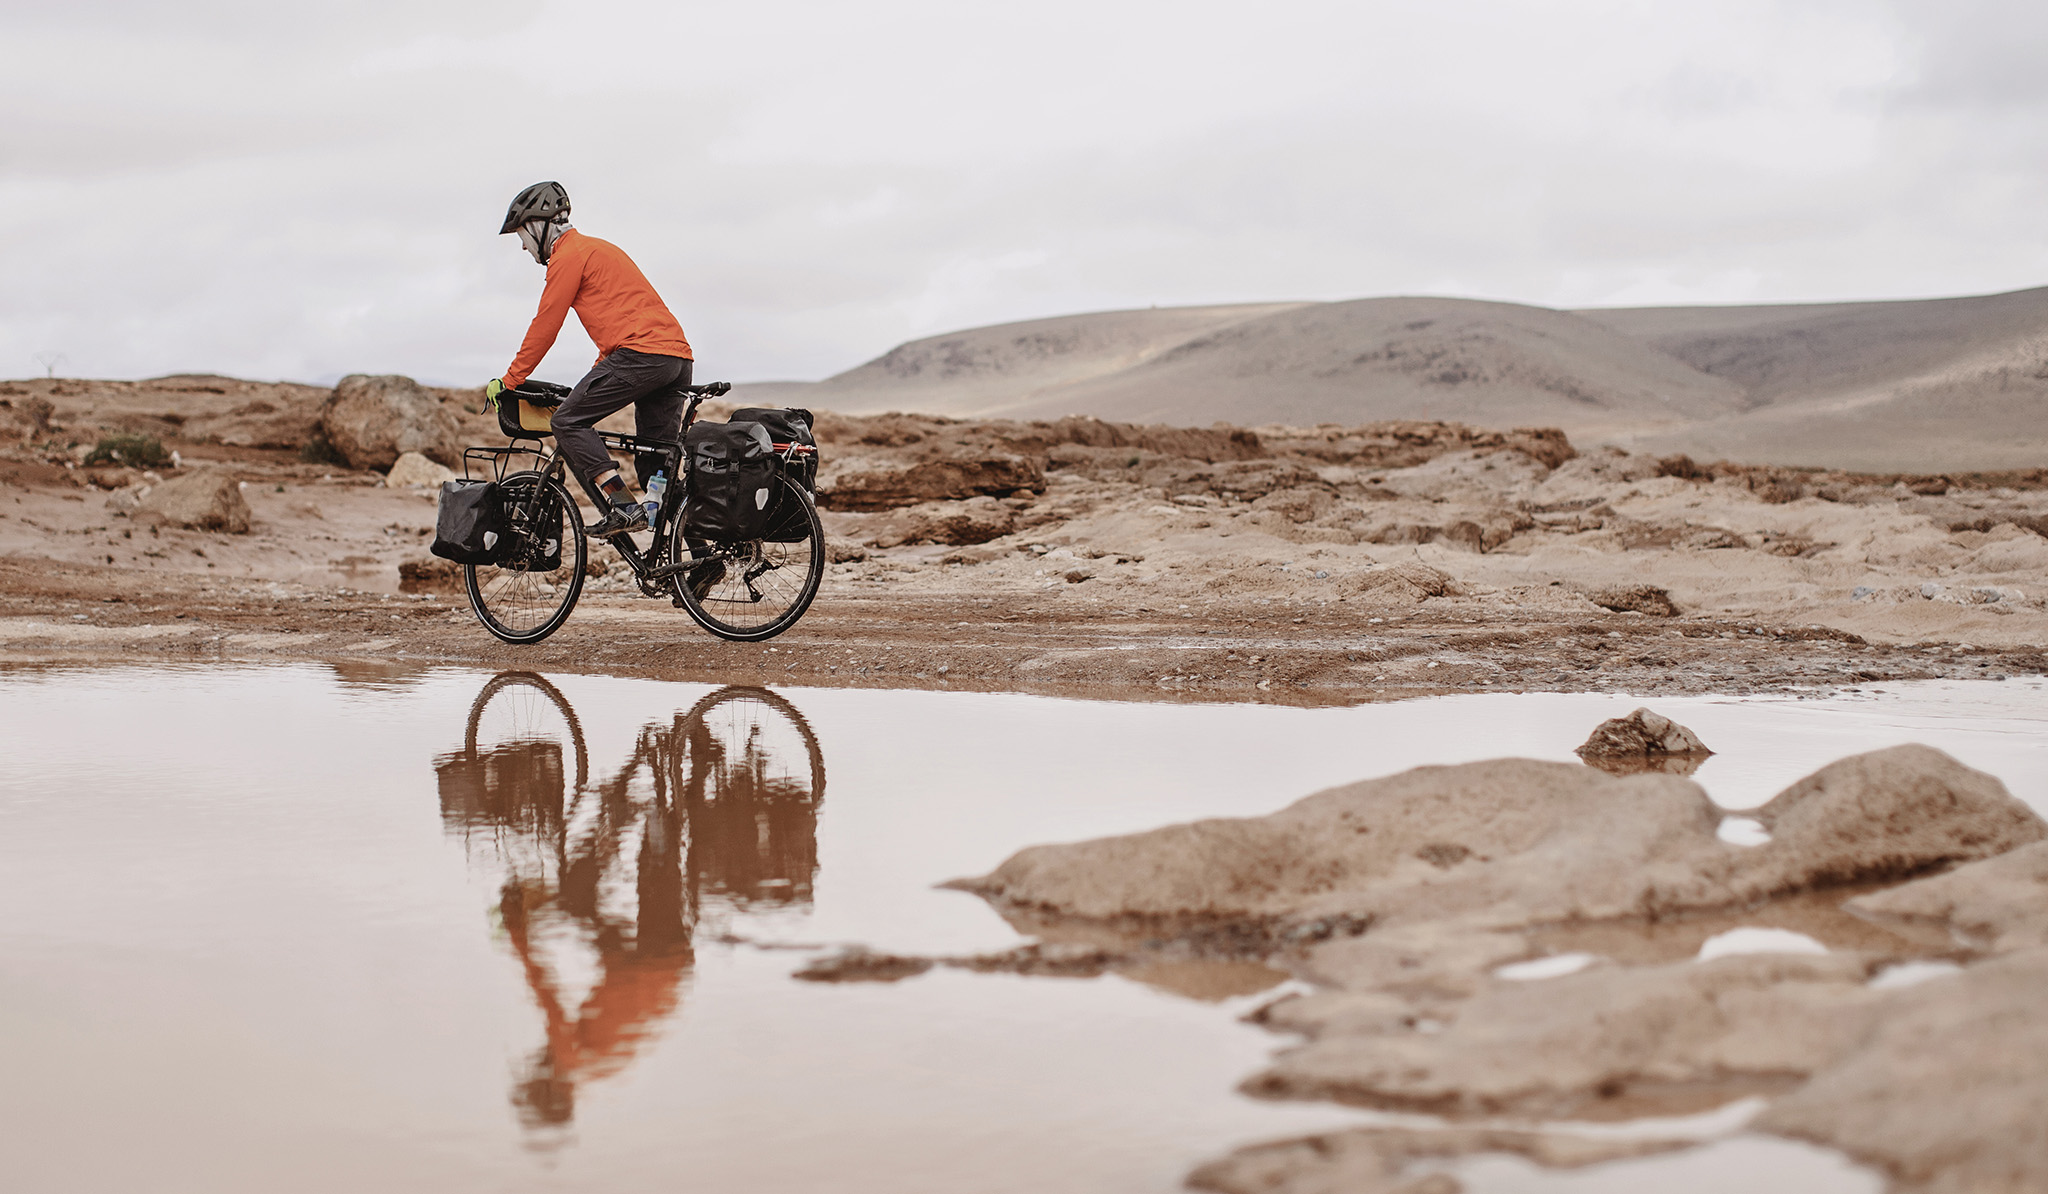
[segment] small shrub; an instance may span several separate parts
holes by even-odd
[[[85,465],[112,464],[135,467],[155,467],[169,462],[169,454],[157,437],[139,434],[119,434],[101,438],[85,459]]]

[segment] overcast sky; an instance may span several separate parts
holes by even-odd
[[[1454,0],[1216,3],[1205,0],[1039,0],[1033,3],[387,0],[286,4],[271,0],[0,0],[0,376],[41,375],[39,354],[62,353],[59,375],[134,378],[184,370],[326,382],[348,372],[404,372],[435,383],[476,384],[503,371],[531,315],[543,272],[496,230],[512,194],[539,178],[566,184],[580,229],[624,246],[659,288],[697,346],[700,379],[821,378],[923,334],[1015,319],[1132,306],[1425,293],[1582,305],[1911,297],[1995,291],[2048,283],[2048,7],[2035,0]],[[594,353],[572,322],[540,376],[574,381]]]

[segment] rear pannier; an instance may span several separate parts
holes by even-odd
[[[770,507],[779,466],[772,452],[769,430],[759,422],[699,423],[692,423],[685,435],[685,450],[689,469],[684,531],[687,539],[727,542],[764,539],[772,514]]]
[[[812,450],[789,457],[785,467],[785,472],[808,492],[814,492],[819,459],[814,436],[812,411],[800,408],[741,408],[733,412],[729,421],[733,423],[757,422],[767,429],[774,444],[783,445],[793,444]]]
[[[439,495],[435,538],[429,549],[433,555],[467,565],[496,565],[507,545],[503,492],[501,487],[493,481],[460,479],[444,482]]]
[[[783,472],[807,493],[814,492],[820,458],[812,429],[813,413],[803,408],[743,408],[732,412],[730,423],[755,422],[767,428],[773,444],[783,447],[777,454]],[[802,542],[810,536],[810,519],[803,507],[784,487],[777,486],[770,502],[770,518],[763,538],[772,542]],[[787,451],[791,445],[811,449],[801,453]]]

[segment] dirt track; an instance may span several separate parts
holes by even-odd
[[[821,415],[819,490],[833,558],[818,602],[798,627],[766,646],[714,641],[665,600],[641,598],[602,545],[576,616],[548,643],[514,649],[478,627],[447,569],[401,584],[401,568],[427,563],[435,493],[317,457],[322,391],[207,377],[143,382],[6,382],[0,432],[0,655],[17,660],[119,655],[168,660],[317,657],[644,674],[677,678],[1003,689],[1146,698],[1344,703],[1449,691],[1523,690],[1746,693],[1932,677],[1983,677],[2048,671],[2048,472],[1969,477],[1802,473],[1575,449],[1556,431],[1493,432],[1445,423],[1254,429]],[[195,529],[148,507],[150,496],[198,465],[223,481],[245,533]],[[91,464],[92,444],[114,434],[155,436],[181,459],[152,469]],[[503,439],[469,410],[475,395],[448,392],[435,399],[468,443]]]
[[[1753,692],[1935,677],[1979,678],[2048,670],[2041,651],[1870,645],[1836,631],[1762,627],[1753,622],[1648,619],[1639,615],[1527,619],[1506,625],[1427,610],[1390,620],[1380,611],[1326,605],[1296,619],[1249,603],[1211,607],[1198,616],[1158,610],[1082,614],[1066,596],[849,595],[828,587],[799,627],[766,646],[713,640],[666,602],[612,595],[587,596],[566,628],[544,644],[513,648],[487,636],[458,595],[381,594],[43,562],[16,558],[0,561],[0,658],[15,662],[120,656],[166,662],[313,658],[648,675],[671,679],[1032,691],[1129,699],[1250,700],[1329,704],[1461,691]]]

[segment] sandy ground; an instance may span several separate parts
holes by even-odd
[[[487,637],[450,584],[401,593],[399,565],[428,559],[434,491],[385,488],[379,474],[302,461],[300,452],[178,434],[184,427],[237,426],[231,410],[275,406],[242,420],[311,419],[320,391],[171,379],[163,383],[10,383],[46,395],[55,432],[0,446],[0,647],[16,658],[113,651],[165,658],[399,654],[451,662],[833,684],[903,683],[1190,698],[1349,702],[1464,689],[1758,692],[1895,679],[2010,675],[2048,668],[2048,492],[2039,473],[1986,477],[1872,477],[1702,466],[1603,449],[1575,455],[1559,438],[1506,437],[1440,424],[1197,432],[1074,421],[1028,424],[896,416],[822,418],[824,505],[835,556],[816,606],[798,627],[766,646],[713,641],[668,602],[633,593],[619,564],[592,579],[573,620],[548,643],[514,649]],[[253,520],[248,534],[179,529],[136,510],[137,495],[178,470],[83,466],[94,437],[140,423],[159,431],[184,470],[212,464],[238,477]],[[959,501],[917,479],[925,465],[1007,460],[1043,487]]]

